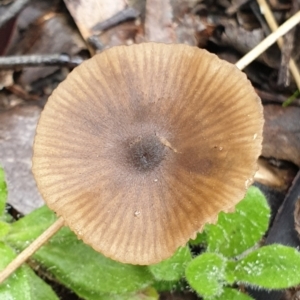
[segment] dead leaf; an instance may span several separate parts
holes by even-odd
[[[13,71],[11,70],[0,70],[0,90],[1,90],[6,87],[9,86],[13,85],[14,81],[13,80]]]
[[[13,37],[14,31],[15,31],[16,23],[17,18],[15,17],[8,21],[4,26],[0,28],[0,42],[1,40],[0,47],[0,56],[3,55],[5,55],[8,48]],[[1,8],[0,10],[0,16],[1,14]]]
[[[112,1],[102,0],[89,0],[91,1],[79,0],[74,1],[72,0],[64,0],[65,3],[77,26],[83,38],[86,40],[93,35],[97,33],[92,30],[97,24],[106,20],[121,11],[127,6],[125,0],[116,0]]]
[[[8,202],[20,212],[26,214],[40,206],[44,203],[38,192],[31,170],[32,147],[37,123],[40,115],[41,109],[35,106],[20,106],[5,112],[0,113],[0,161],[5,171],[9,191],[8,196]]]
[[[300,235],[300,199],[299,197],[295,204],[294,214],[295,228],[299,235]]]
[[[21,98],[13,94],[8,92],[7,90],[4,90],[0,92],[0,113],[4,111],[12,109],[14,107],[24,103],[24,100]],[[1,165],[1,161],[0,163]]]
[[[85,43],[83,41],[75,28],[70,25],[65,15],[51,12],[43,15],[31,25],[24,35],[24,37],[14,48],[17,53],[15,53],[12,49],[10,55],[23,54],[48,54],[65,53],[70,55],[70,56],[78,54],[81,50],[86,49]],[[60,67],[36,67],[34,68],[25,68],[22,73],[17,82],[29,91],[31,90],[30,84],[42,78],[44,78],[55,72]]]
[[[54,11],[58,10],[59,0],[45,1],[35,0],[31,0],[29,5],[23,10],[17,18],[15,29],[9,46],[7,51],[7,55],[22,54],[24,50],[19,47],[20,42],[24,39],[24,35],[29,28],[33,23],[44,15]]]
[[[227,20],[222,20],[220,25],[224,26],[224,30],[220,37],[213,37],[213,41],[222,46],[228,46],[232,47],[241,53],[246,54],[261,42],[265,38],[262,29],[257,29],[250,31],[246,30],[235,23]],[[278,68],[280,63],[280,52],[276,45],[271,47],[258,58],[258,60],[273,68]]]
[[[286,191],[290,186],[293,180],[297,173],[297,169],[290,166],[287,168],[279,168],[273,165],[267,160],[263,158],[259,158],[258,163],[258,170],[256,173],[254,177],[255,181],[267,186],[282,191]]]
[[[175,27],[173,21],[173,10],[171,5],[170,0],[147,0],[146,5],[145,33],[145,40],[150,41],[168,43],[175,43],[176,41]]]
[[[265,105],[264,108],[265,125],[264,126],[262,155],[267,158],[273,157],[279,160],[284,160],[292,162],[300,168],[300,121],[300,107],[288,107],[284,108],[278,105]]]
[[[136,36],[139,32],[139,26],[136,25],[135,22],[131,21],[127,21],[122,23],[115,27],[113,27],[107,30],[98,36],[98,39],[103,47],[102,50],[106,48],[125,44],[128,45],[133,44],[136,40]]]

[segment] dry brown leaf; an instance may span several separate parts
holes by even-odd
[[[139,27],[132,21],[126,21],[128,22],[123,22],[117,26],[111,28],[107,30],[97,38],[100,40],[101,45],[106,48],[120,45],[127,44],[129,45],[134,43],[136,40],[136,35],[139,31]],[[142,37],[141,42],[143,39]]]
[[[273,157],[279,160],[284,160],[292,162],[300,168],[300,121],[300,107],[288,107],[284,108],[278,105],[264,105],[264,113],[265,121],[263,139],[263,146],[262,155],[268,158]]]
[[[79,33],[76,27],[71,25],[71,23],[66,14],[62,14],[54,12],[57,7],[57,1],[53,1],[52,6],[48,3],[44,1],[33,1],[21,14],[18,19],[14,38],[7,52],[7,55],[50,54],[65,53],[71,55],[71,56],[77,54],[84,49],[86,49],[86,46]],[[33,68],[24,68],[21,75],[17,77],[16,83],[25,90],[30,91],[32,83],[44,78],[58,70],[58,67],[37,67]]]
[[[48,13],[56,11],[58,7],[59,0],[45,1],[35,0],[31,0],[29,5],[21,12],[17,19],[16,25],[16,29],[14,32],[12,40],[7,51],[7,55],[11,55],[22,54],[24,50],[20,48],[19,44],[24,38],[26,32],[33,23],[39,19],[42,19],[42,16]]]
[[[24,100],[21,98],[15,95],[10,93],[6,90],[4,90],[0,92],[0,113],[11,109],[14,107],[24,103]],[[0,138],[1,140],[1,136]]]
[[[254,178],[256,182],[258,182],[269,187],[275,188],[275,189],[284,191],[288,189],[291,184],[293,179],[295,176],[297,172],[294,168],[278,168],[275,166],[269,163],[267,159],[259,158],[258,163],[258,170],[256,173]]]
[[[108,19],[117,13],[123,10],[126,6],[126,0],[116,0],[112,1],[102,0],[92,0],[88,1],[82,0],[75,1],[69,0],[64,0],[65,3],[77,26],[82,36],[86,40],[95,33],[93,30],[93,28],[96,24],[104,21]]]
[[[11,70],[0,70],[0,90],[1,90],[6,87],[9,86],[13,85],[13,71]]]
[[[8,111],[0,113],[0,159],[1,163],[4,168],[6,175],[9,192],[8,195],[8,202],[16,208],[20,213],[27,214],[44,203],[38,192],[31,170],[32,146],[37,122],[39,118],[41,109],[35,106],[24,106],[22,107],[17,107]]]
[[[14,18],[9,21],[2,27],[0,29],[0,42],[1,40],[0,47],[0,56],[6,54],[7,49],[9,46],[14,34],[15,30],[16,18]],[[1,14],[1,8],[0,10],[0,16]]]
[[[216,41],[219,45],[232,47],[241,53],[245,54],[251,50],[261,42],[264,38],[264,34],[261,29],[257,29],[250,31],[244,29],[236,24],[227,21],[227,20],[222,23],[224,27],[224,31],[220,38]],[[269,66],[274,68],[278,68],[280,61],[280,52],[277,47],[278,46],[273,46],[257,59],[263,62]]]
[[[171,5],[170,0],[148,0],[146,3],[146,8],[145,31],[145,41],[151,41],[169,43],[175,43],[176,41],[175,27],[173,21],[173,10]]]
[[[72,56],[78,53],[86,47],[76,29],[69,25],[66,15],[50,13],[45,15],[32,25],[28,31],[24,40],[19,45],[20,49],[26,50],[21,54],[46,54],[65,53]],[[50,74],[59,69],[59,67],[36,67],[34,68],[28,68],[23,70],[22,75],[19,82],[24,86],[28,86],[33,82]],[[25,47],[27,43],[28,47]]]
[[[300,235],[300,199],[299,197],[297,201],[296,201],[294,213],[295,228],[299,235]]]

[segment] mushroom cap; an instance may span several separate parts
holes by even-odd
[[[261,151],[263,118],[260,100],[245,75],[233,65],[204,50],[186,45],[169,45],[153,43],[115,47],[98,54],[75,69],[58,87],[49,99],[40,118],[34,145],[33,170],[39,189],[48,206],[64,219],[66,224],[87,244],[110,258],[126,263],[146,265],[158,262],[172,255],[178,247],[184,244],[208,223],[214,222],[219,212],[231,210],[244,196],[257,168],[257,159]]]

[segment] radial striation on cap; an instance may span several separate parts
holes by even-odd
[[[58,87],[49,99],[39,121],[34,147],[33,170],[38,187],[48,206],[65,219],[66,224],[87,244],[110,258],[126,263],[146,265],[158,262],[172,255],[179,246],[183,245],[208,223],[215,222],[219,211],[229,211],[242,199],[256,172],[258,157],[261,151],[263,117],[260,100],[245,75],[234,66],[201,49],[184,45],[146,44],[114,47],[95,56],[78,67]]]

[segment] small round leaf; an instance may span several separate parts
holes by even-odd
[[[277,245],[273,245],[265,246],[251,253],[241,260],[237,262],[234,271],[237,281],[267,289],[285,289],[300,284],[300,253],[294,248],[281,245]]]
[[[208,297],[217,296],[221,294],[223,290],[223,286],[225,282],[225,275],[226,259],[220,255],[213,253],[204,253],[193,260],[189,263],[186,269],[186,278],[191,287],[200,295],[204,297]]]
[[[215,300],[254,300],[253,298],[243,293],[242,293],[235,289],[229,288],[224,288],[224,290],[222,294],[214,299]]]
[[[270,209],[264,196],[258,188],[250,186],[244,199],[237,205],[234,213],[225,213],[221,212],[218,217],[218,221],[216,225],[207,225],[206,227],[208,248],[207,251],[220,253],[228,257],[233,257],[239,255],[256,244],[261,238],[268,228],[270,213]]]
[[[187,247],[180,247],[172,257],[161,262],[157,264],[151,265],[150,264],[149,268],[151,272],[154,276],[156,280],[160,280],[175,281],[180,279],[184,274],[187,263],[191,261],[192,257],[191,256],[190,249]]]

